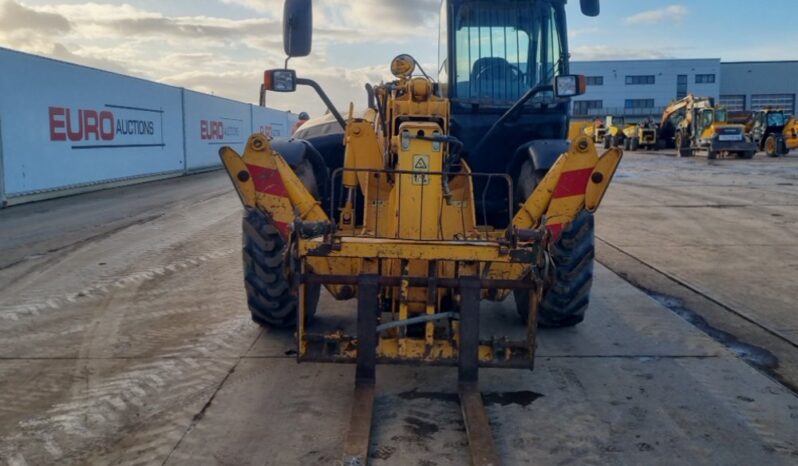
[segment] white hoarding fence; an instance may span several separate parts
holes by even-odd
[[[0,48],[1,69],[15,71],[0,74],[0,119],[2,142],[4,190],[7,197],[166,173],[181,173],[184,169],[181,98],[181,89],[56,61]]]
[[[286,112],[254,106],[188,90],[0,48],[0,69],[13,72],[0,73],[0,206],[33,198],[55,197],[66,191],[86,190],[111,183],[130,183],[157,177],[174,176],[219,167],[219,147],[228,145],[241,152],[250,134],[258,132],[277,137],[289,137],[297,116]]]
[[[186,169],[190,171],[207,169],[220,166],[219,149],[223,146],[229,146],[241,153],[248,138],[252,132],[250,105],[191,91],[184,90],[184,108],[186,163]]]
[[[256,106],[252,106],[252,133],[260,133],[274,137],[290,137],[293,124],[297,119],[296,115],[283,111]]]

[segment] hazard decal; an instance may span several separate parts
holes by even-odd
[[[429,175],[423,173],[428,173],[430,170],[430,156],[426,155],[413,155],[413,172],[423,172],[421,173],[414,173],[412,180],[412,184],[417,185],[425,185],[429,184]]]

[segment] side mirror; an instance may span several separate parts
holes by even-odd
[[[555,95],[558,97],[572,97],[582,95],[586,92],[586,79],[584,75],[565,75],[561,76],[557,76],[555,80]]]
[[[312,0],[286,0],[284,5],[283,28],[283,40],[285,53],[289,57],[303,57],[309,55],[311,51],[313,22],[312,17]]]
[[[292,92],[296,91],[297,83],[296,70],[280,69],[270,70],[265,71],[263,89],[265,90],[277,92]]]
[[[582,13],[587,16],[592,17],[597,17],[600,13],[600,4],[599,0],[580,0],[580,4]]]

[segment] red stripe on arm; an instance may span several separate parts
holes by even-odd
[[[278,171],[278,170],[266,168],[254,165],[247,164],[247,167],[250,173],[257,192],[282,197],[288,197],[288,192]]]
[[[576,170],[564,172],[561,175],[553,194],[553,198],[561,198],[579,195],[583,195],[586,191],[588,181],[594,169],[592,168],[588,168],[586,169]]]
[[[281,232],[283,239],[288,239],[290,235],[291,231],[291,225],[287,223],[284,222],[274,221],[275,227]]]
[[[561,233],[563,228],[563,224],[549,224],[545,227],[549,229],[549,230],[551,234],[553,241],[557,241]]]

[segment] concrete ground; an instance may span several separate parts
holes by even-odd
[[[354,372],[351,366],[294,363],[291,333],[263,330],[249,321],[242,287],[238,201],[225,174],[218,172],[0,210],[0,462],[11,465],[62,464],[335,464],[348,421]],[[794,464],[798,459],[798,398],[779,378],[741,358],[729,342],[681,317],[667,299],[685,290],[679,280],[695,282],[701,299],[727,300],[718,312],[748,311],[760,325],[788,338],[797,321],[782,311],[796,294],[789,285],[790,254],[794,254],[795,189],[788,180],[796,159],[729,161],[727,166],[630,153],[599,217],[600,249],[634,286],[603,266],[597,267],[593,298],[585,323],[573,329],[541,332],[536,371],[482,370],[482,386],[499,451],[505,463],[668,464]],[[468,462],[465,432],[454,396],[456,370],[449,368],[379,367],[372,464],[448,465]],[[707,221],[747,231],[760,245],[746,270],[736,270],[746,257],[727,258],[728,251],[744,250],[744,232],[719,234],[727,254],[721,257],[696,229],[711,229]],[[485,304],[485,332],[518,332],[512,303]],[[733,218],[698,214],[711,208],[681,208],[677,206],[721,201],[741,189],[733,205],[748,203]],[[323,296],[318,326],[352,315],[355,303],[335,303]],[[698,224],[663,231],[681,209]],[[633,280],[649,277],[653,285],[672,288],[666,296]],[[730,281],[706,279],[707,270]],[[758,203],[775,217],[767,223]],[[658,208],[675,191],[679,199]],[[693,247],[685,255],[677,240]],[[753,298],[770,293],[765,304]],[[703,262],[721,259],[711,268]]]
[[[764,366],[798,391],[798,318],[795,313],[798,288],[795,284],[798,273],[798,153],[782,158],[769,158],[761,154],[751,161],[733,159],[709,161],[705,158],[676,158],[667,153],[628,154],[597,218],[599,260],[641,287],[654,292],[655,297],[686,317],[695,320],[694,312],[707,321],[699,323],[705,330],[735,347],[738,343],[754,345],[741,352],[760,352],[751,359],[754,364]]]

